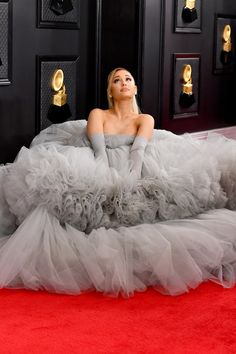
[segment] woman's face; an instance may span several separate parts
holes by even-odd
[[[137,90],[134,80],[132,76],[128,71],[124,70],[118,70],[113,76],[111,80],[110,90],[110,94],[114,100],[121,100],[125,98],[131,98],[136,94]]]

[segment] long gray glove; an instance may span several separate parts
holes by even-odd
[[[94,151],[95,157],[98,158],[102,159],[102,160],[108,167],[108,160],[106,151],[104,134],[102,133],[96,133],[98,134],[94,134],[89,137],[92,147]]]
[[[140,136],[136,136],[130,151],[130,159],[132,164],[131,167],[131,171],[133,171],[135,172],[137,177],[139,178],[141,177],[142,167],[145,149],[148,142],[149,141],[145,138]]]

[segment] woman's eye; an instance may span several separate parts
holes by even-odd
[[[115,83],[119,82],[119,79],[115,79],[114,82]]]
[[[131,78],[126,78],[126,81],[131,81]]]

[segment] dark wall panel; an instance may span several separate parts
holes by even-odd
[[[182,0],[161,0],[129,1],[121,0],[114,2],[106,0],[100,0],[99,2],[97,40],[98,45],[97,56],[97,105],[106,108],[106,80],[108,72],[116,66],[124,66],[131,70],[137,80],[140,96],[140,105],[143,112],[153,114],[157,127],[170,130],[177,133],[197,131],[235,124],[235,110],[234,101],[235,89],[234,85],[235,71],[235,63],[231,74],[226,69],[218,76],[214,71],[215,35],[215,18],[217,14],[236,16],[236,3],[232,0],[226,2],[222,0],[197,1],[197,16],[196,25],[186,25],[186,29],[181,26],[181,32],[177,27],[180,16],[176,11],[181,11],[186,2]],[[181,91],[181,77],[175,78],[176,73],[174,59],[177,54],[186,57],[196,55],[199,59],[199,64],[193,73],[193,78],[197,77],[197,82],[193,83],[197,102],[194,107],[194,114],[192,114],[193,109],[181,110],[177,120],[173,98],[175,87],[175,83],[179,82],[179,87]],[[232,34],[232,41],[235,36],[235,29]]]
[[[13,54],[12,59],[12,80],[10,85],[6,86],[0,86],[0,163],[12,161],[15,157],[19,149],[24,145],[28,146],[35,134],[38,123],[36,120],[39,116],[36,111],[37,94],[36,85],[37,77],[36,56],[79,56],[79,62],[78,73],[79,77],[78,98],[78,118],[83,118],[87,116],[88,107],[91,104],[88,92],[88,73],[93,64],[88,63],[93,46],[89,37],[89,29],[94,32],[94,23],[93,10],[96,6],[95,1],[80,1],[80,28],[68,29],[70,28],[37,28],[37,1],[19,0],[12,1],[13,6],[12,13],[12,50]]]
[[[99,70],[98,82],[97,105],[103,108],[107,108],[106,90],[107,82],[107,77],[110,71],[117,67],[124,67],[132,73],[136,80],[140,80],[139,65],[139,27],[141,19],[139,17],[139,13],[142,5],[142,1],[132,0],[121,0],[113,2],[109,0],[100,0],[100,7],[98,8],[100,19],[99,18],[98,38],[97,38],[99,45],[97,54],[98,58],[98,72]]]
[[[12,3],[12,44],[10,34],[8,43],[12,49],[11,81],[9,85],[0,86],[0,163],[12,161],[23,144],[28,146],[36,131],[37,123],[36,56],[72,56],[79,57],[78,74],[78,105],[77,110],[79,119],[86,118],[90,110],[97,105],[106,107],[106,78],[109,71],[116,66],[125,66],[134,74],[139,88],[140,104],[143,111],[154,116],[157,127],[170,130],[177,133],[197,131],[235,124],[236,108],[234,103],[236,95],[235,88],[235,63],[229,73],[214,73],[215,33],[215,15],[236,16],[236,0],[215,0],[201,1],[201,31],[197,33],[179,33],[175,31],[175,18],[176,0],[121,0],[117,1],[97,0],[80,1],[79,5],[80,13],[79,28],[45,28],[37,28],[37,1],[15,0]],[[174,54],[190,54],[198,53],[200,57],[200,69],[198,87],[198,115],[173,120],[173,85],[176,81],[174,77]],[[232,36],[236,38],[235,29]]]
[[[178,133],[195,131],[220,127],[236,123],[235,120],[235,111],[234,98],[236,94],[234,82],[235,78],[235,70],[232,74],[225,73],[218,75],[214,74],[213,69],[215,29],[215,16],[220,13],[232,16],[236,14],[236,5],[235,1],[226,1],[220,0],[202,1],[201,22],[201,33],[176,33],[174,21],[175,17],[175,1],[169,0],[162,2],[164,8],[164,33],[162,39],[163,46],[161,50],[161,60],[162,70],[158,79],[161,81],[160,113],[158,116],[158,109],[156,112],[161,127],[172,131]],[[173,119],[172,99],[174,78],[173,57],[173,53],[199,53],[201,58],[200,82],[199,91],[199,115],[192,117],[188,117],[181,119]],[[151,46],[146,48],[146,56],[152,52]],[[154,72],[156,67],[148,60],[147,66],[152,67]],[[145,21],[149,24],[149,19],[146,15]],[[154,107],[156,103],[154,101],[153,106],[153,111],[155,111]],[[151,43],[156,43],[154,37]],[[232,36],[236,36],[234,32]]]
[[[162,88],[161,84],[162,66],[163,65],[162,58],[163,43],[162,39],[164,35],[164,6],[161,0],[146,0],[143,15],[143,33],[142,74],[142,108],[143,112],[153,115],[155,119],[156,127],[160,127],[160,100],[162,96]]]

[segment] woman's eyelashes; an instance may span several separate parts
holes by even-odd
[[[120,78],[115,78],[117,79],[114,79],[113,83],[115,83],[115,84],[122,81]],[[124,81],[126,82],[130,82],[133,80],[129,77],[126,77]]]

